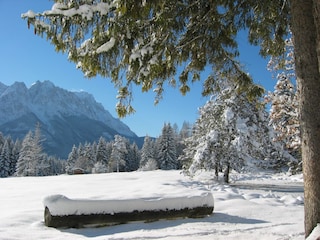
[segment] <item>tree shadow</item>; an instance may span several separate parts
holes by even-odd
[[[106,236],[121,233],[127,232],[131,232],[143,230],[157,230],[175,227],[183,224],[190,223],[212,223],[214,228],[214,223],[219,223],[242,224],[248,224],[253,225],[258,224],[269,223],[262,220],[245,218],[237,216],[227,214],[219,212],[216,212],[211,215],[207,217],[203,218],[198,218],[194,219],[190,218],[183,219],[169,220],[161,220],[153,222],[148,223],[142,222],[133,222],[111,226],[101,227],[97,228],[65,229],[57,229],[62,232],[69,233],[77,235],[81,235],[88,238],[92,238],[102,236]]]

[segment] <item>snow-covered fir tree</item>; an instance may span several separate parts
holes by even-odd
[[[10,163],[10,171],[9,175],[12,176],[15,174],[17,162],[19,158],[20,151],[22,147],[22,142],[18,139],[14,142],[13,147],[11,154],[11,157],[12,159]]]
[[[36,176],[46,176],[51,175],[51,167],[53,166],[51,166],[47,155],[43,154],[42,154],[38,161],[37,170]]]
[[[78,150],[76,146],[74,144],[72,148],[72,149],[68,156],[66,164],[66,173],[72,174],[72,170],[75,166],[75,164],[78,158]]]
[[[115,171],[119,172],[120,170],[120,168],[124,167],[126,163],[125,159],[125,155],[127,152],[126,144],[125,142],[125,138],[119,135],[115,135],[111,157],[109,164],[109,168],[111,171]]]
[[[176,140],[174,130],[171,126],[170,123],[168,124],[164,124],[164,126],[162,129],[162,133],[157,140],[156,144],[157,144],[156,148],[158,152],[157,157],[158,164],[160,168],[164,170],[177,169],[179,164],[178,163],[177,155],[176,150]]]
[[[178,168],[181,169],[182,167],[181,163],[179,160],[179,156],[182,155],[185,148],[185,139],[191,136],[191,132],[192,126],[191,124],[187,122],[183,122],[180,132],[177,128],[175,132],[176,151],[176,155],[178,159]]]
[[[34,146],[33,139],[33,135],[32,131],[29,131],[26,135],[22,142],[22,145],[16,167],[16,173],[15,171],[16,176],[35,176],[36,172],[36,168],[37,162],[35,161],[39,158],[34,156],[33,147]]]
[[[270,116],[270,124],[274,129],[276,133],[275,140],[276,141],[284,142],[286,148],[295,158],[299,160],[298,164],[292,163],[292,167],[291,171],[293,172],[301,170],[302,165],[301,158],[301,145],[300,128],[298,106],[299,108],[298,95],[299,93],[297,89],[294,65],[294,55],[292,39],[291,38],[286,41],[286,53],[287,55],[284,62],[272,57],[268,64],[268,69],[276,74],[277,83],[273,92],[269,92],[265,99],[271,103]]]
[[[99,173],[102,173],[103,171],[107,172],[107,168],[109,159],[109,155],[110,156],[107,151],[107,143],[104,137],[100,137],[97,146],[95,163],[96,161],[95,168],[96,169],[100,169],[94,171],[99,171]]]
[[[11,152],[10,143],[8,139],[6,139],[2,147],[1,149],[0,147],[0,177],[6,177],[10,176],[10,167],[12,158],[11,157]]]
[[[38,176],[42,170],[41,168],[42,168],[41,162],[44,157],[43,149],[41,144],[43,140],[41,133],[40,124],[37,124],[34,133],[31,131],[28,132],[26,136],[23,140],[21,150],[19,154],[19,158],[17,162],[16,169],[16,175],[19,176]]]
[[[129,140],[127,143],[127,149],[128,149],[126,161],[125,171],[134,171],[138,169],[139,167],[141,156],[140,150],[139,149],[136,143],[130,144]]]
[[[85,143],[85,145],[82,145],[80,142],[78,150],[78,157],[74,165],[74,168],[78,168],[83,170],[85,173],[89,173],[91,172],[95,162],[94,159],[92,147],[93,146],[89,143]]]
[[[183,155],[180,158],[187,173],[194,174],[199,170],[215,170],[216,174],[223,168],[225,172],[225,181],[228,181],[228,177],[230,168],[240,172],[246,169],[258,167],[279,169],[292,159],[293,157],[284,150],[281,144],[273,141],[274,134],[272,128],[268,126],[268,116],[260,102],[256,99],[249,101],[245,94],[240,94],[236,86],[231,82],[225,80],[217,83],[217,94],[199,110],[200,115],[194,127],[192,136],[186,140],[186,148]]]
[[[78,147],[74,146],[69,154],[66,165],[66,169],[67,173],[72,174],[74,169],[81,169],[87,173],[102,173],[118,171],[133,171],[139,169],[140,155],[140,151],[138,147],[135,143],[130,143],[129,139],[126,138],[119,135],[116,135],[114,140],[107,142],[104,137],[100,137],[97,145],[95,142],[92,144],[86,142],[84,146],[80,143]]]
[[[147,135],[144,139],[144,142],[141,151],[141,157],[140,164],[139,168],[142,170],[148,170],[148,171],[157,169],[158,167],[156,159],[155,140],[148,136]]]
[[[3,136],[1,132],[0,133],[1,142],[0,149],[0,177],[6,177],[14,175],[16,169],[16,165],[21,147],[21,143],[18,139],[15,143],[10,136],[6,137]]]
[[[51,156],[47,156],[46,160],[45,158],[45,163],[47,164],[48,168],[46,168],[43,176],[55,175],[59,175],[60,174],[65,173],[66,165],[66,161],[64,160],[54,158],[56,157]]]
[[[3,146],[5,141],[5,137],[4,137],[2,132],[0,132],[0,148],[1,150]]]

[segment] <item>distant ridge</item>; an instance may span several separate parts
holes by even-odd
[[[34,129],[38,121],[41,127],[41,131],[45,139],[43,146],[46,153],[62,158],[66,158],[73,145],[77,145],[81,143],[97,141],[102,136],[108,140],[113,139],[114,135],[119,134],[133,141],[142,142],[132,130],[118,119],[114,118],[100,103],[97,103],[92,95],[86,92],[72,92],[58,87],[49,81],[38,81],[29,88],[22,82],[16,82],[9,87],[0,82],[0,131],[5,135],[9,135],[14,139],[23,139],[27,132]]]

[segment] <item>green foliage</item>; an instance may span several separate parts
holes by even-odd
[[[130,85],[140,85],[143,92],[152,90],[156,93],[155,104],[162,98],[164,83],[170,80],[170,85],[177,85],[183,95],[190,91],[190,83],[196,81],[203,81],[204,88],[203,95],[208,95],[212,93],[212,87],[216,81],[222,78],[233,79],[240,87],[240,91],[246,91],[253,97],[262,93],[262,89],[253,85],[252,80],[242,69],[236,59],[239,55],[236,35],[241,29],[249,28],[248,38],[250,43],[261,46],[261,55],[281,55],[283,51],[283,38],[287,33],[287,27],[289,22],[287,1],[274,0],[266,2],[242,0],[238,1],[224,0],[211,1],[203,0],[186,0],[182,1],[168,0],[153,1],[147,0],[111,0],[107,1],[97,0],[80,0],[76,1],[66,0],[56,0],[53,9],[39,14],[24,14],[23,18],[27,18],[28,24],[34,26],[35,34],[46,37],[55,47],[56,51],[67,52],[70,61],[75,62],[88,78],[98,75],[109,78],[119,90],[120,97],[116,108],[120,118],[135,111],[131,105],[132,96]],[[212,74],[206,79],[200,79],[200,73],[208,66],[212,66]]]

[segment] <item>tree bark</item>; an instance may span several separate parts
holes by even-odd
[[[307,237],[320,221],[320,96],[319,51],[320,53],[319,44],[319,0],[291,0],[291,14],[292,18],[291,27],[294,39],[295,57],[295,62],[297,81],[300,93],[300,119],[302,147],[303,172],[304,176],[305,214],[305,236]]]
[[[224,171],[224,181],[225,183],[229,183],[229,177],[230,167],[230,163],[228,162],[225,170]]]

